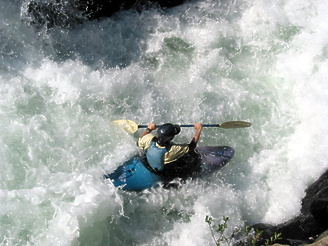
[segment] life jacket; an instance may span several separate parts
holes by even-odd
[[[155,137],[151,142],[149,147],[146,152],[145,157],[147,158],[143,158],[142,162],[147,169],[153,173],[158,174],[156,175],[161,175],[161,172],[164,168],[164,156],[168,151],[169,150],[167,147],[163,148],[160,148],[156,146],[156,142],[157,140]]]

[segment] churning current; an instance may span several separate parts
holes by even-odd
[[[1,0],[0,15],[0,187],[0,245],[95,245],[214,245],[205,219],[207,214],[219,222],[225,216],[229,217],[229,229],[262,222],[275,224],[286,221],[298,213],[307,186],[316,180],[327,167],[328,97],[327,68],[328,50],[327,2],[318,0],[284,1],[247,0],[225,1],[209,0],[191,1],[175,8],[162,10],[151,8],[139,13],[132,11],[123,11],[109,18],[85,22],[72,28],[41,26],[35,29],[26,12],[27,1]],[[225,167],[206,179],[188,181],[178,189],[153,188],[140,193],[119,191],[109,182],[102,179],[103,174],[110,172],[137,152],[136,140],[139,134],[131,135],[113,124],[117,119],[128,119],[140,123],[220,123],[232,120],[252,121],[252,127],[241,129],[214,129],[204,128],[199,145],[228,145],[235,149],[235,156]],[[185,128],[175,140],[182,143],[190,140],[194,130]]]

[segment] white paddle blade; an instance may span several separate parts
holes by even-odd
[[[134,122],[130,120],[116,120],[112,122],[114,123],[114,124],[123,128],[126,132],[131,133],[135,133],[138,129],[138,125]]]

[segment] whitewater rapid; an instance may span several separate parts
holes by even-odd
[[[306,187],[317,179],[328,167],[327,153],[328,84],[326,80],[328,64],[328,30],[326,12],[328,3],[318,0],[286,1],[242,0],[233,2],[210,0],[192,1],[171,9],[148,9],[141,13],[125,11],[108,18],[86,22],[70,30],[60,27],[35,29],[30,23],[26,10],[27,0],[17,1],[1,0],[0,15],[0,169],[0,245],[214,245],[204,216],[210,215],[219,223],[224,215],[229,217],[228,235],[236,227],[263,222],[275,224],[287,221],[299,212]],[[230,145],[237,151],[230,163],[219,172],[204,180],[189,181],[179,189],[152,189],[139,193],[118,191],[110,182],[102,180],[103,174],[110,172],[137,152],[136,142],[138,134],[130,135],[111,122],[118,119],[128,119],[140,123],[219,123],[232,120],[244,120],[252,122],[252,127],[241,129],[204,129],[199,145]],[[183,129],[175,142],[188,142],[193,134],[193,129]]]

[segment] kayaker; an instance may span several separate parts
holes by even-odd
[[[180,133],[180,129],[179,125],[174,125],[170,123],[164,124],[157,128],[156,124],[150,123],[143,134],[139,137],[138,144],[139,148],[146,151],[146,157],[155,156],[159,161],[164,163],[164,168],[161,172],[161,174],[166,180],[170,180],[177,177],[182,178],[186,178],[191,176],[198,171],[199,167],[199,155],[195,152],[195,148],[200,137],[201,132],[203,127],[201,123],[195,123],[194,126],[195,132],[193,138],[189,144],[176,144],[172,142],[175,136]],[[160,150],[165,150],[164,158],[160,160],[164,155],[159,154],[157,157],[156,154],[160,152]],[[150,132],[157,130],[157,137]]]

